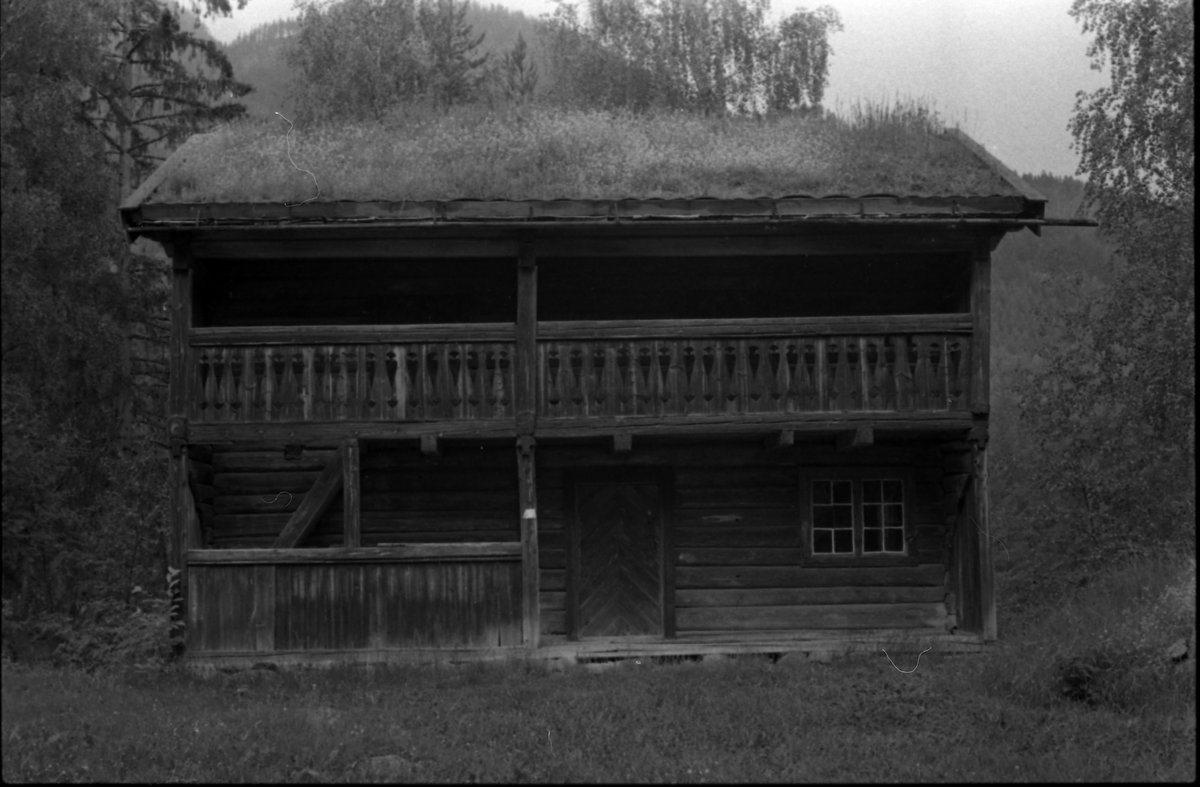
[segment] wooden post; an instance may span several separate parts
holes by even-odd
[[[538,391],[536,332],[537,324],[537,275],[536,262],[531,247],[522,245],[518,259],[518,290],[515,338],[514,400],[518,435],[533,435],[535,427]]]
[[[427,458],[438,460],[442,457],[442,443],[439,436],[435,434],[426,434],[420,436],[420,448],[423,455]]]
[[[188,406],[192,366],[188,336],[192,325],[192,275],[189,250],[185,244],[176,244],[173,248],[168,406],[168,442],[170,450],[170,499],[172,522],[172,540],[168,566],[179,570],[180,617],[186,628],[188,600],[187,551],[191,546],[200,546],[199,541],[192,541],[198,530],[194,501],[188,483]]]
[[[977,596],[982,633],[986,641],[995,641],[998,635],[993,562],[989,517],[989,498],[986,442],[982,440],[970,440],[974,490],[971,502],[971,512],[976,527],[977,577]]]
[[[342,447],[342,483],[343,505],[344,547],[359,547],[361,542],[360,507],[360,448],[358,439],[349,439]]]
[[[520,528],[522,551],[522,570],[523,640],[527,648],[534,649],[538,647],[540,627],[539,600],[539,564],[535,454],[536,441],[530,436],[520,436],[517,441]]]
[[[612,435],[611,455],[625,455],[631,453],[632,449],[632,435],[628,433],[617,433]]]
[[[795,433],[792,429],[769,433],[763,440],[765,450],[769,451],[786,449],[794,446],[794,439]]]
[[[985,416],[989,411],[990,359],[990,311],[991,245],[987,238],[980,236],[972,256],[970,304],[973,323],[971,343],[971,373],[970,400],[971,412]]]

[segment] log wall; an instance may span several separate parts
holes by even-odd
[[[549,637],[566,634],[567,574],[563,473],[578,467],[624,466],[671,467],[674,475],[673,548],[676,627],[679,635],[718,631],[946,627],[954,622],[947,617],[948,519],[944,508],[943,457],[937,443],[883,446],[841,453],[826,445],[801,446],[782,452],[768,450],[760,444],[646,445],[636,441],[628,454],[612,455],[602,448],[541,446],[538,466],[541,579],[541,632]],[[800,468],[857,467],[872,466],[913,466],[911,559],[902,562],[885,558],[861,558],[846,565],[821,565],[803,556],[799,506]]]
[[[516,462],[511,446],[454,444],[438,456],[425,456],[415,444],[393,447],[372,445],[360,455],[361,546],[395,543],[415,544],[430,543],[504,542],[519,540]],[[283,446],[262,445],[218,447],[213,453],[214,513],[209,548],[270,548],[336,451],[332,448],[304,448],[298,458],[286,458]],[[343,506],[339,493],[302,546],[313,548],[343,545]]]

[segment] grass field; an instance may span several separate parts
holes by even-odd
[[[1095,613],[1120,620],[1125,609],[1171,597],[1174,574],[1145,566],[1101,582],[987,656],[925,656],[913,674],[902,674],[881,654],[828,663],[750,658],[703,663],[620,662],[596,671],[579,664],[557,672],[534,664],[274,672],[258,670],[201,677],[178,670],[83,672],[6,663],[2,691],[3,779],[7,782],[38,781],[832,781],[1009,781],[1194,780],[1196,776],[1195,669],[1153,657],[1135,664],[1120,659],[1121,627],[1096,632]],[[1127,666],[1097,674],[1084,701],[1064,699],[1061,689],[1063,666],[1090,655]],[[906,656],[897,665],[910,671],[914,660]]]

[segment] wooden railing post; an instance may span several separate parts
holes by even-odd
[[[517,441],[520,528],[522,555],[522,586],[523,640],[527,648],[537,648],[540,626],[539,601],[539,564],[535,454],[536,440],[531,436],[520,436]]]

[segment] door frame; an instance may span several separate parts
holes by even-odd
[[[641,485],[652,484],[658,487],[661,525],[660,544],[661,607],[663,627],[661,638],[674,639],[676,635],[675,614],[675,588],[674,489],[675,482],[673,469],[666,467],[596,467],[569,470],[564,473],[564,519],[567,541],[566,600],[566,619],[567,637],[569,641],[579,641],[578,579],[581,568],[580,542],[576,511],[576,486],[582,484],[622,484]]]

